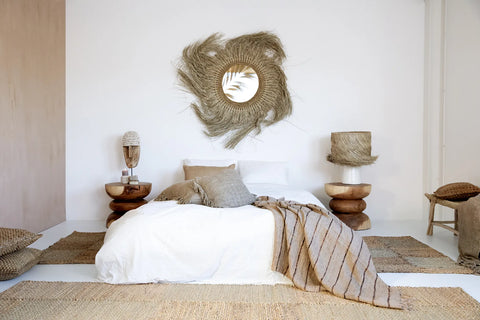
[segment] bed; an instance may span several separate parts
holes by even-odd
[[[105,236],[104,244],[96,256],[96,266],[99,280],[113,284],[156,283],[249,284],[290,284],[302,290],[316,292],[325,289],[340,297],[391,308],[402,308],[402,301],[398,289],[389,287],[379,277],[374,267],[370,253],[362,238],[325,208],[310,192],[290,187],[286,183],[283,165],[254,165],[255,170],[249,170],[252,166],[240,166],[240,174],[230,165],[222,167],[184,166],[185,181],[174,184],[163,191],[155,200],[127,213],[121,218],[111,224]]]
[[[120,219],[111,225],[106,234],[104,244],[96,256],[96,266],[99,280],[112,284],[162,282],[244,284],[291,284],[291,280],[279,273],[271,270],[274,233],[274,220],[272,212],[249,205],[233,208],[215,208],[194,204],[179,204],[175,201],[150,201],[147,205],[128,212]],[[267,195],[278,198],[283,197],[303,203],[312,203],[322,206],[319,200],[310,192],[278,184],[246,183],[248,190],[257,195]]]

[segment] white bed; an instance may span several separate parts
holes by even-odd
[[[236,208],[211,208],[206,206],[191,204],[178,205],[175,201],[152,201],[142,207],[128,212],[120,219],[111,224],[106,234],[104,244],[96,256],[96,266],[99,280],[109,283],[139,283],[162,282],[244,284],[291,284],[290,280],[282,275],[271,270],[274,234],[274,220],[271,211],[249,205]],[[261,184],[247,184],[248,190],[257,195],[266,195],[306,203],[313,203],[324,207],[310,192],[291,188],[285,185]]]

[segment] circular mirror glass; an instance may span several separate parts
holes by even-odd
[[[253,98],[257,91],[259,86],[259,80],[257,74],[252,67],[242,64],[235,64],[228,69],[225,73],[222,80],[222,86],[224,94],[232,101],[240,103],[248,101]]]

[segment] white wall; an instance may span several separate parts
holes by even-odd
[[[446,40],[445,75],[446,79],[445,90],[445,172],[444,183],[466,181],[480,185],[480,172],[479,168],[480,150],[480,11],[480,2],[469,0],[448,0],[446,4]]]
[[[153,196],[169,185],[182,179],[181,162],[184,158],[219,158],[289,160],[291,184],[310,190],[326,204],[329,199],[323,192],[323,184],[340,179],[340,168],[324,160],[330,149],[330,131],[372,130],[372,154],[380,156],[376,164],[362,168],[363,181],[374,184],[372,194],[366,199],[368,206],[366,210],[372,221],[386,219],[421,219],[424,215],[422,208],[422,140],[423,125],[424,1],[420,0],[252,1],[213,0],[209,1],[182,0],[172,1],[138,0],[67,0],[67,113],[66,117],[67,163],[67,219],[104,219],[110,212],[103,184],[119,179],[121,169],[125,166],[121,151],[120,138],[126,130],[136,130],[142,138],[142,151],[139,165],[135,170],[141,180],[153,182]],[[202,126],[188,107],[193,98],[181,91],[176,78],[175,64],[185,46],[214,32],[221,32],[229,37],[268,29],[279,35],[288,54],[285,69],[293,102],[293,114],[289,119],[267,129],[259,136],[245,139],[234,151],[223,149],[221,141],[213,141],[202,135]]]

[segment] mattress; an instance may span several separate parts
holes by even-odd
[[[211,208],[206,206],[191,204],[180,205],[173,201],[152,201],[136,209],[129,211],[120,219],[111,224],[105,235],[104,244],[97,254],[95,263],[99,280],[114,284],[162,282],[228,284],[291,284],[290,280],[281,274],[271,270],[274,235],[274,218],[270,211],[250,205],[234,208]],[[310,192],[282,185],[248,184],[248,190],[257,195],[265,195],[305,203],[312,203],[323,206]]]

